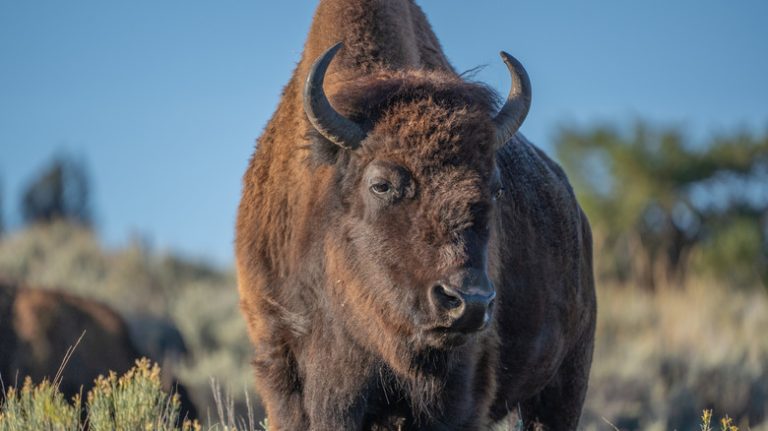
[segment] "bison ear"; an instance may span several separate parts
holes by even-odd
[[[310,161],[315,165],[334,165],[343,151],[343,149],[334,143],[330,141],[317,130],[311,127],[306,137],[309,142],[308,148],[310,152]]]

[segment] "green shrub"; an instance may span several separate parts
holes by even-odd
[[[81,402],[79,395],[75,397],[72,404],[68,403],[62,394],[58,391],[57,386],[46,380],[35,386],[30,378],[26,378],[20,390],[11,387],[4,396],[0,413],[0,431],[33,430],[81,430],[80,418]]]
[[[84,407],[78,394],[70,404],[59,391],[56,382],[44,381],[36,386],[28,377],[20,390],[9,388],[3,399],[0,408],[0,431],[21,431],[32,430],[73,431],[87,429],[94,431],[132,431],[141,430],[174,431],[198,431],[202,428],[196,421],[180,420],[179,415],[180,403],[177,395],[168,395],[161,390],[160,367],[144,358],[136,361],[136,366],[121,377],[112,372],[106,377],[100,376],[87,396]],[[83,406],[87,415],[82,418]]]

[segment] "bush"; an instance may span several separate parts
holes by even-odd
[[[92,431],[128,431],[139,430],[182,431],[201,430],[200,425],[195,421],[179,420],[180,403],[177,395],[168,395],[161,390],[160,367],[144,358],[136,361],[136,366],[120,378],[114,373],[97,378],[94,388],[88,393],[86,403],[83,407],[79,394],[69,404],[58,390],[57,383],[45,380],[36,386],[28,377],[19,391],[11,387],[5,395],[0,410],[0,431],[47,430],[75,431],[87,428]],[[83,420],[82,407],[87,413]]]

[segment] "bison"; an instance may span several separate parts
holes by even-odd
[[[536,423],[553,430],[573,429],[578,425],[591,365],[596,313],[590,227],[561,168],[517,131],[530,107],[531,91],[527,74],[517,60],[502,51],[513,85],[503,105],[488,87],[462,79],[448,62],[421,9],[411,0],[320,0],[301,59],[260,139],[244,177],[236,229],[236,262],[241,305],[255,349],[253,362],[257,387],[266,409],[271,430],[483,430],[515,411],[527,425]]]
[[[68,398],[90,389],[98,376],[113,371],[121,374],[130,369],[142,354],[131,339],[128,327],[124,321],[114,310],[102,303],[63,292],[18,286],[15,282],[0,281],[0,378],[5,386],[16,384],[18,380],[27,376],[38,382],[45,378],[54,379],[69,350],[73,348],[60,376],[59,389]],[[179,395],[182,417],[197,418],[197,410],[184,386],[173,381],[165,372],[162,383],[166,391],[175,390]]]

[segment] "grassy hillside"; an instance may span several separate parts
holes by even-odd
[[[185,358],[163,364],[166,371],[175,373],[192,393],[202,415],[215,405],[211,388],[211,377],[227,392],[231,392],[238,406],[245,398],[245,391],[253,392],[249,361],[251,348],[239,310],[233,271],[223,271],[203,262],[197,262],[167,254],[152,252],[138,242],[116,250],[105,249],[92,231],[66,223],[35,226],[0,239],[0,277],[25,283],[35,287],[61,289],[99,300],[113,307],[131,322],[169,320],[180,330],[189,351]],[[142,342],[150,337],[136,337],[139,348],[152,349]]]
[[[703,409],[713,409],[716,418],[728,414],[741,429],[768,430],[768,298],[764,289],[732,289],[715,281],[689,279],[684,286],[658,286],[656,292],[614,284],[599,284],[599,322],[592,378],[583,423],[585,429],[619,429],[684,430],[700,429]],[[169,366],[191,390],[205,420],[207,411],[216,418],[219,410],[209,386],[212,377],[233,395],[235,404],[244,402],[246,390],[254,400],[249,362],[250,347],[238,308],[234,273],[176,256],[155,252],[137,242],[116,250],[105,249],[93,233],[65,223],[34,227],[0,239],[0,276],[46,287],[55,287],[102,300],[129,317],[146,315],[172,320],[184,336],[190,352],[187,358]]]

